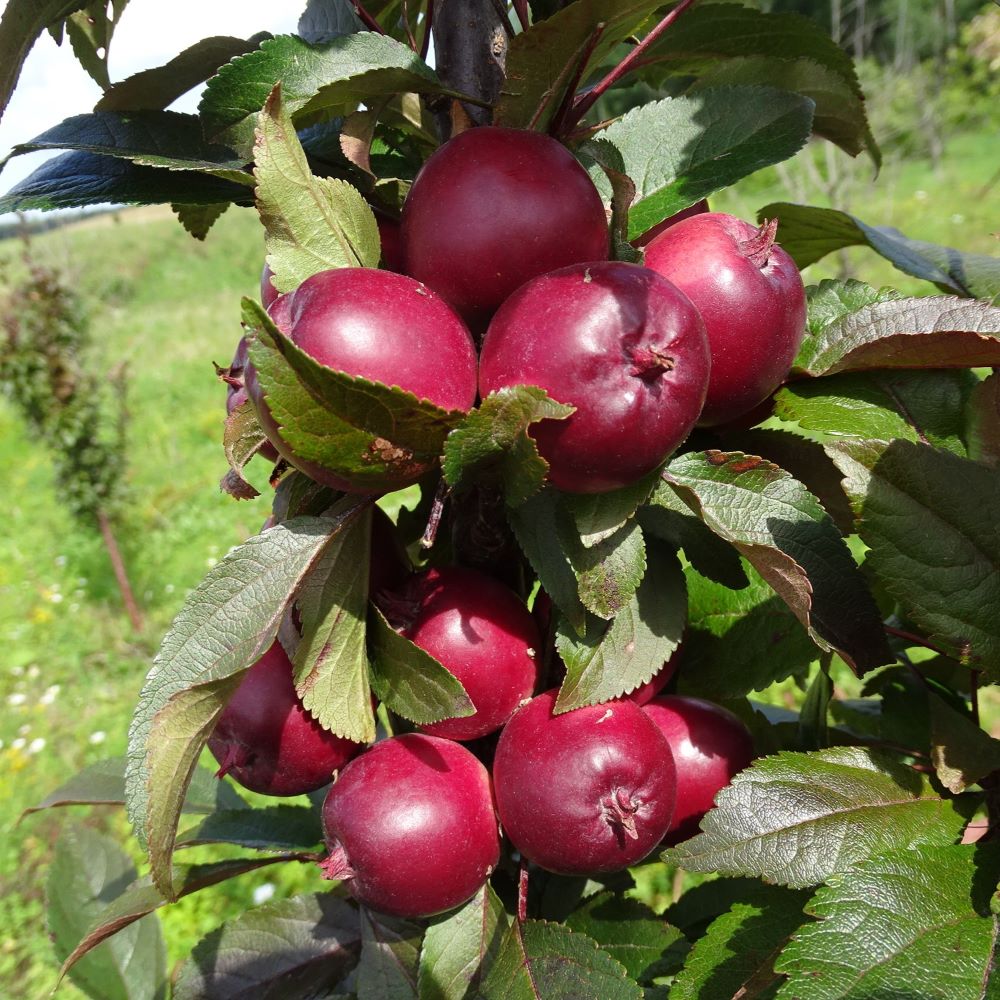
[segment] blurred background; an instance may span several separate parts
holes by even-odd
[[[221,446],[225,391],[211,363],[228,364],[239,333],[239,298],[257,292],[263,249],[257,217],[247,209],[229,209],[202,244],[190,239],[165,207],[118,210],[81,217],[0,218],[0,476],[5,504],[0,549],[0,922],[0,996],[41,998],[56,984],[56,965],[45,929],[44,894],[47,865],[62,817],[49,811],[18,821],[19,814],[90,761],[123,753],[131,710],[159,639],[191,587],[235,544],[258,530],[269,511],[266,465],[251,464],[251,477],[265,495],[239,504],[216,489],[226,465]],[[878,178],[867,158],[852,160],[828,143],[813,143],[793,160],[765,171],[712,199],[713,208],[753,219],[758,207],[778,199],[841,208],[872,224],[896,226],[909,236],[980,253],[997,254],[1000,219],[990,209],[1000,190],[1000,8],[974,0],[778,0],[770,9],[797,11],[823,24],[858,60],[872,127],[885,159]],[[111,62],[113,79],[159,64],[203,35],[291,31],[297,18],[263,2],[172,3],[132,0],[115,38]],[[45,37],[38,44],[0,129],[0,154],[69,115],[89,110],[100,94],[69,52]],[[245,906],[312,885],[314,874],[287,866],[226,883],[162,912],[171,963],[187,954],[202,935]],[[892,284],[909,294],[932,294],[932,287],[895,271],[873,252],[859,248],[822,261],[805,272],[806,281],[855,275],[873,285]],[[124,842],[129,828],[120,809],[100,808],[77,815]],[[16,159],[0,176],[4,192],[38,163],[36,156]],[[779,703],[796,692],[780,689],[767,694]],[[67,982],[60,995],[83,996]],[[191,111],[196,96],[177,106]]]

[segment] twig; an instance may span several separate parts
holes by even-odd
[[[889,634],[909,642],[910,644],[926,648],[943,656],[950,658],[948,653],[940,647],[934,644],[929,640],[913,633],[890,626],[885,625],[884,630]]]
[[[563,97],[557,110],[550,123],[549,132],[554,136],[562,135],[562,126],[570,114],[576,95],[576,91],[588,63],[606,27],[605,23],[601,22],[597,24],[583,48],[573,72],[567,82]]]
[[[512,0],[512,5],[519,22],[522,31],[526,31],[529,26],[529,17],[528,4],[527,0]]]
[[[567,118],[566,126],[567,132],[577,124],[604,93],[630,72],[646,52],[693,2],[693,0],[680,0],[680,3],[663,18],[630,53],[587,93],[583,95],[577,100]]]
[[[371,30],[383,35],[386,33],[379,22],[367,12],[359,0],[351,0],[352,5],[357,15],[366,26]]]
[[[442,478],[439,482],[433,502],[425,531],[420,541],[421,548],[429,549],[433,546],[443,513],[445,502],[450,491],[446,481]]]
[[[408,43],[411,49],[414,53],[418,53],[418,45],[410,24],[408,4],[407,0],[402,0],[402,12],[404,28],[408,39]]]
[[[425,29],[419,53],[421,60],[426,60],[429,50],[430,41],[432,36],[432,32],[434,9],[434,0],[427,0],[427,6],[425,16]]]
[[[527,918],[527,912],[529,881],[528,864],[527,859],[522,856],[520,862],[520,867],[518,889],[518,895],[517,914],[519,922],[524,922]]]

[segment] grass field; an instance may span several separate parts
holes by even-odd
[[[56,969],[45,927],[43,889],[48,858],[69,810],[37,814],[17,824],[19,813],[89,762],[122,752],[131,709],[159,638],[188,591],[221,554],[257,529],[267,513],[267,498],[237,504],[215,488],[225,466],[220,444],[223,392],[210,362],[227,363],[238,335],[239,296],[255,293],[262,252],[261,233],[251,212],[232,210],[220,220],[204,245],[192,241],[164,211],[139,210],[57,230],[36,239],[38,257],[58,264],[84,297],[101,355],[108,367],[125,362],[130,374],[129,509],[121,540],[148,622],[142,635],[129,634],[100,538],[74,524],[57,500],[49,458],[31,442],[12,407],[0,402],[0,468],[4,469],[5,529],[0,535],[0,875],[0,995],[10,1000],[42,998],[55,985]],[[955,138],[939,174],[916,162],[887,166],[878,182],[861,186],[850,209],[867,222],[896,225],[910,235],[980,252],[996,252],[996,220],[986,219],[980,191],[995,168],[983,137]],[[184,956],[202,934],[251,903],[254,888],[270,880],[281,894],[320,882],[313,873],[299,870],[246,877],[185,901],[164,915],[172,964]],[[713,200],[715,207],[751,217],[758,206],[785,197],[772,170]],[[858,276],[875,284],[893,283],[909,293],[933,290],[898,273],[868,250],[849,254]],[[104,809],[72,811],[80,818],[124,838],[127,827],[119,812]],[[837,264],[824,262],[806,280],[837,274]],[[16,261],[18,246],[0,243],[0,261]],[[82,996],[68,983],[60,995]]]

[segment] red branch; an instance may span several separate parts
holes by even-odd
[[[357,15],[368,29],[384,35],[385,31],[376,19],[367,12],[359,0],[351,0],[352,5]]]
[[[576,66],[567,84],[559,107],[550,122],[549,133],[554,136],[560,136],[564,134],[564,124],[572,113],[577,88],[593,53],[606,27],[606,23],[598,23],[582,50]]]

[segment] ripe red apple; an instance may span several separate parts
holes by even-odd
[[[466,901],[482,886],[499,861],[499,836],[488,770],[466,749],[457,743],[421,734],[409,734],[379,742],[345,768],[327,796],[323,808],[323,825],[330,854],[322,866],[327,878],[345,880],[352,894],[367,907],[401,917],[422,917],[448,910]]]
[[[728,423],[758,406],[786,379],[804,335],[806,318],[806,300],[801,276],[791,257],[775,243],[776,220],[759,228],[724,213],[705,213],[681,221],[647,245],[644,264],[673,282],[689,297],[703,317],[711,350],[712,366],[707,396],[699,424],[706,427]]]
[[[482,396],[506,386],[523,384],[543,387],[553,399],[577,407],[566,420],[543,420],[530,428],[542,456],[549,464],[549,480],[559,489],[579,493],[598,493],[626,486],[660,466],[687,436],[699,417],[709,378],[709,353],[703,322],[689,299],[668,281],[646,268],[617,261],[568,266],[528,282],[507,300],[491,322],[481,350],[479,381]]]
[[[701,200],[662,221],[631,241],[632,245],[637,248],[644,247],[661,234],[684,219],[701,214],[708,213],[710,209],[707,200]]]
[[[274,323],[304,352],[326,367],[404,389],[445,409],[469,410],[476,399],[476,353],[470,334],[461,321],[441,298],[415,280],[380,269],[345,268],[321,272],[307,279],[295,291],[276,299],[268,311]],[[298,456],[283,438],[268,405],[252,364],[246,374],[246,389],[254,402],[263,429],[282,457],[316,481],[337,489],[361,493],[387,492],[409,485],[427,471],[427,465],[404,458],[382,475],[358,477],[349,471],[328,468]]]
[[[446,567],[427,571],[414,577],[398,596],[397,606],[411,608],[401,633],[442,663],[463,685],[476,710],[473,715],[420,726],[424,733],[454,740],[474,740],[500,729],[523,700],[530,698],[536,685],[541,641],[535,622],[523,601],[507,587],[483,573],[462,567]]]
[[[241,785],[253,791],[274,796],[291,796],[315,790],[329,783],[334,773],[362,750],[362,745],[339,737],[321,727],[305,708],[295,692],[292,665],[280,644],[276,641],[247,672],[218,720],[207,745],[220,765],[217,776],[230,775]]]
[[[402,212],[402,240],[405,271],[443,295],[472,325],[482,323],[516,289],[531,278],[573,263],[607,259],[609,247],[608,220],[601,197],[585,170],[561,143],[539,132],[488,126],[466,130],[447,142],[427,160],[410,189]]]
[[[493,768],[497,807],[505,834],[525,857],[544,868],[560,874],[588,874],[616,871],[640,861],[656,847],[669,827],[674,807],[676,778],[673,760],[663,736],[639,706],[629,701],[614,701],[553,716],[556,690],[539,695],[518,710],[501,733]]]
[[[381,261],[380,266],[384,269],[398,273],[404,273],[400,224],[397,220],[388,217],[376,212],[375,216],[380,239],[381,251]]]
[[[261,303],[265,309],[269,309],[279,294],[272,282],[273,272],[265,260],[262,271],[260,282],[260,295]]]
[[[658,698],[643,706],[642,710],[660,729],[669,744],[677,769],[677,805],[666,838],[669,844],[678,843],[696,834],[702,817],[713,807],[716,794],[729,783],[734,775],[749,765],[755,755],[751,733],[734,714],[714,703],[692,697],[672,695]]]

